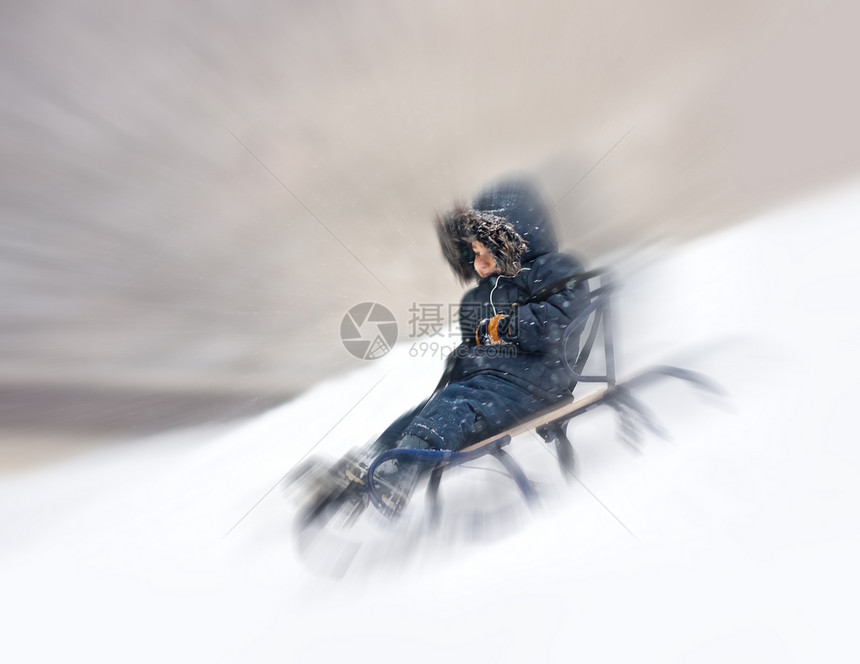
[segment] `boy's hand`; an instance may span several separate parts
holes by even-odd
[[[479,324],[476,330],[475,338],[478,345],[497,345],[507,343],[503,338],[508,328],[510,320],[509,316],[503,314],[499,314],[491,318],[483,319]]]

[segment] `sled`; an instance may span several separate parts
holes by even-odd
[[[712,393],[720,392],[708,379],[697,373],[669,365],[656,366],[620,383],[616,380],[615,351],[611,321],[611,297],[615,287],[607,270],[596,270],[577,275],[546,287],[529,301],[540,301],[566,289],[586,285],[590,303],[564,331],[563,348],[571,347],[571,354],[563,353],[563,363],[569,375],[570,394],[546,409],[504,430],[497,432],[456,452],[399,448],[389,449],[365,462],[347,455],[332,466],[311,459],[293,470],[286,478],[285,487],[303,484],[309,491],[296,523],[299,533],[319,532],[338,522],[341,530],[351,529],[370,503],[387,518],[398,514],[396,488],[375,475],[380,465],[398,457],[420,458],[428,462],[425,502],[429,526],[435,526],[440,518],[439,490],[443,478],[449,469],[488,455],[494,458],[511,479],[530,508],[539,504],[538,492],[516,460],[504,449],[518,435],[534,431],[547,444],[554,444],[560,469],[568,482],[574,479],[574,450],[566,429],[573,419],[601,406],[608,406],[617,414],[623,439],[635,443],[644,428],[658,435],[664,434],[652,415],[633,395],[634,390],[661,378],[679,379]],[[452,351],[436,391],[449,384],[458,353]],[[579,392],[589,383],[596,387],[580,396]]]
[[[426,496],[429,524],[437,524],[440,513],[438,494],[444,473],[452,467],[489,455],[496,459],[518,488],[530,508],[539,504],[537,492],[521,467],[504,449],[516,435],[534,431],[548,444],[554,443],[560,468],[567,481],[574,477],[574,450],[566,432],[568,424],[575,418],[601,406],[610,406],[617,414],[624,438],[638,439],[641,427],[659,435],[663,433],[649,412],[632,394],[633,390],[659,379],[668,377],[682,380],[712,393],[718,393],[716,386],[700,374],[673,366],[662,365],[651,368],[621,383],[616,381],[614,343],[611,324],[611,298],[614,288],[610,273],[595,269],[549,288],[557,292],[584,282],[589,285],[590,304],[566,329],[563,344],[564,349],[575,334],[584,340],[573,364],[566,355],[563,360],[571,378],[571,395],[549,408],[507,429],[493,434],[456,452],[404,449],[395,448],[382,453],[368,467],[365,481],[370,502],[387,517],[395,511],[380,495],[374,475],[377,468],[388,460],[400,457],[420,458],[436,461],[427,481]],[[586,364],[595,364],[593,356],[599,338],[603,357],[603,371],[598,373],[585,373]],[[589,383],[600,385],[598,389],[578,397],[573,394],[578,386]],[[444,376],[439,387],[446,383]]]

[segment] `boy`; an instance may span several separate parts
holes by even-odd
[[[578,334],[571,335],[566,349],[562,347],[565,329],[589,303],[586,285],[567,286],[567,282],[584,270],[575,257],[557,252],[557,243],[546,209],[531,186],[519,180],[495,185],[477,197],[471,208],[460,206],[437,218],[436,227],[444,256],[462,283],[478,282],[461,300],[459,319],[463,341],[449,359],[445,376],[432,396],[396,420],[370,446],[349,454],[330,470],[306,516],[313,518],[335,502],[365,506],[363,473],[375,457],[393,447],[426,450],[457,450],[502,430],[570,395],[572,387],[564,358],[575,358],[578,348]],[[374,476],[375,486],[393,514],[403,510],[420,475],[433,467],[430,461],[405,458],[382,463]]]

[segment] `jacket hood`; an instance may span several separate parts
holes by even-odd
[[[490,212],[477,210],[460,204],[450,211],[436,217],[436,229],[444,256],[461,282],[467,283],[478,276],[473,266],[474,256],[471,245],[475,241],[480,242],[494,257],[500,274],[512,276],[518,272],[527,249],[526,243],[506,219]]]
[[[466,283],[478,278],[473,266],[472,240],[480,241],[492,253],[499,267],[500,274],[512,276],[518,271],[523,263],[529,262],[542,255],[558,251],[558,242],[547,209],[534,186],[524,179],[512,179],[499,182],[483,189],[474,200],[471,207],[459,204],[445,214],[437,215],[436,228],[444,256],[461,282]]]
[[[483,189],[474,200],[472,205],[475,210],[486,212],[504,218],[527,244],[528,248],[521,258],[523,263],[528,262],[542,255],[558,251],[557,237],[550,218],[550,212],[541,199],[535,187],[529,182],[523,179],[512,179],[499,182]]]

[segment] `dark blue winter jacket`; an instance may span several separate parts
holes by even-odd
[[[463,340],[450,379],[451,383],[479,375],[493,375],[504,379],[528,391],[543,401],[551,401],[570,394],[571,380],[563,358],[566,353],[571,367],[578,351],[579,333],[573,333],[562,348],[566,328],[589,303],[587,286],[581,284],[550,294],[549,290],[585,271],[579,261],[569,254],[560,253],[547,210],[532,187],[523,181],[513,181],[497,185],[479,195],[472,204],[475,209],[504,217],[529,245],[521,260],[521,269],[513,276],[491,276],[483,279],[462,298],[459,315]],[[480,321],[498,314],[510,314],[512,323],[503,338],[507,345],[478,346],[475,340],[475,331]]]

